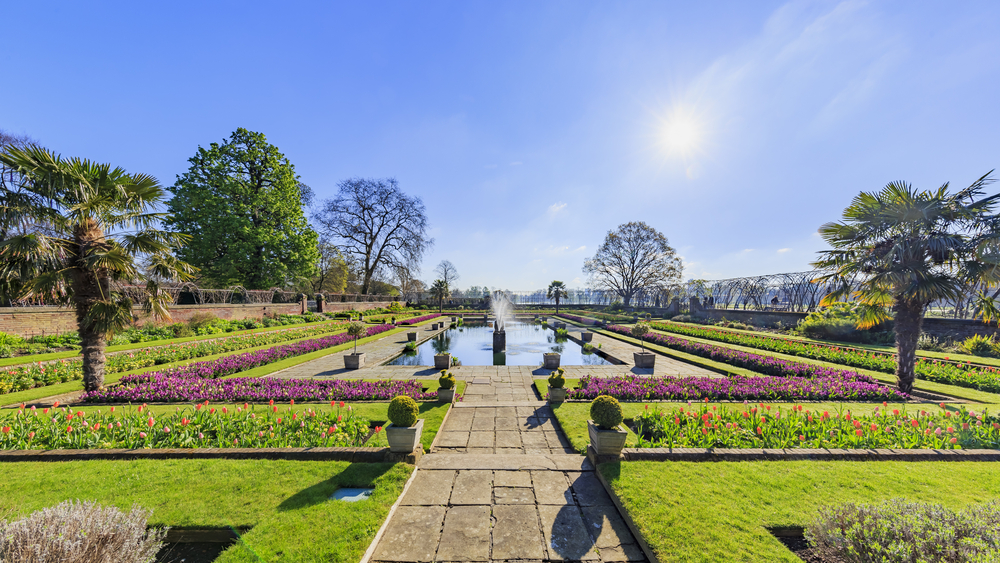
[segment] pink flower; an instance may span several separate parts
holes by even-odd
[[[142,438],[146,438],[147,436],[148,435],[144,432],[140,432],[139,435]]]

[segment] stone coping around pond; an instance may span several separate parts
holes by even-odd
[[[729,461],[902,461],[908,462],[937,461],[960,462],[964,461],[991,462],[1000,461],[1000,450],[979,449],[973,450],[909,449],[729,449],[683,448],[624,448],[619,460],[624,461],[683,461],[706,462]],[[612,459],[597,459],[598,462],[615,461]]]
[[[343,461],[361,463],[403,462],[414,464],[420,459],[422,452],[417,450],[409,454],[401,454],[391,453],[389,448],[361,447],[354,448],[344,447],[314,447],[310,448],[220,448],[132,449],[46,450],[0,450],[0,462],[55,462],[88,460],[187,459],[285,460],[300,461]]]

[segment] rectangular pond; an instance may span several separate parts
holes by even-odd
[[[542,366],[543,360],[542,353],[557,352],[561,354],[561,365],[611,365],[613,364],[596,353],[585,353],[579,344],[565,338],[557,338],[553,330],[543,329],[540,325],[518,322],[513,322],[506,325],[506,351],[494,354],[492,348],[493,327],[484,323],[467,323],[463,326],[449,329],[423,343],[413,352],[406,352],[390,361],[385,365],[434,366],[434,355],[449,352],[464,365],[497,365]]]

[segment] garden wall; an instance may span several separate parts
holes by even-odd
[[[61,333],[77,330],[75,310],[67,307],[46,307],[8,307],[0,308],[0,332],[27,337],[43,334]],[[174,322],[185,322],[197,313],[211,313],[219,318],[229,320],[237,320],[249,318],[260,318],[265,315],[300,314],[304,312],[302,303],[271,303],[267,304],[225,304],[175,305],[169,308]],[[361,310],[389,306],[390,302],[361,302],[331,303],[327,302],[324,311],[334,312],[352,309]],[[149,321],[144,314],[141,307],[134,307],[133,316],[139,319],[140,325]]]

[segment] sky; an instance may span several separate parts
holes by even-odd
[[[1000,164],[1000,2],[847,1],[609,2],[574,0],[531,2],[8,2],[0,9],[5,23],[0,53],[6,84],[0,91],[0,129],[31,136],[52,150],[151,174],[170,187],[199,147],[222,141],[239,127],[261,132],[288,157],[319,202],[336,194],[338,182],[354,177],[396,178],[404,192],[424,200],[435,246],[426,253],[421,279],[431,281],[435,264],[450,259],[461,276],[457,284],[534,291],[557,279],[579,288],[588,283],[581,267],[611,229],[630,221],[643,221],[663,233],[685,262],[684,278],[714,279],[806,270],[825,245],[816,232],[822,223],[836,221],[854,196],[902,179],[919,188],[963,187]]]

